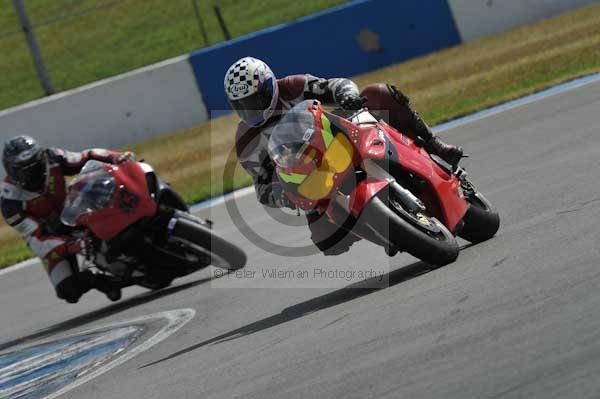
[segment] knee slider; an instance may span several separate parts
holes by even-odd
[[[386,98],[389,98],[389,92],[385,84],[379,83],[369,84],[361,91],[360,96],[367,98],[367,107],[373,109],[386,109]]]

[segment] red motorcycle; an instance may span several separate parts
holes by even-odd
[[[67,198],[61,216],[62,223],[72,227],[74,236],[83,237],[87,243],[84,255],[88,264],[117,279],[123,286],[138,285],[151,289],[158,289],[168,286],[175,278],[187,275],[210,265],[231,270],[242,268],[246,263],[246,255],[241,249],[217,235],[211,228],[212,222],[200,219],[190,214],[187,206],[177,193],[159,178],[151,166],[142,162],[128,162],[116,165],[89,160],[69,188]]]
[[[454,261],[460,251],[454,235],[475,243],[492,238],[499,228],[499,216],[490,203],[469,180],[464,169],[445,164],[442,160],[427,153],[418,143],[381,120],[377,119],[365,108],[345,118],[325,111],[318,101],[308,100],[297,105],[285,115],[274,128],[269,141],[269,153],[289,199],[299,208],[324,215],[349,233],[383,246],[390,256],[400,251],[405,251],[422,260],[437,265],[444,265]]]

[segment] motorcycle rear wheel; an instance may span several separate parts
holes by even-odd
[[[165,279],[149,282],[140,283],[139,285],[152,291],[156,291],[169,287],[172,283],[174,279],[175,278],[165,278]]]
[[[385,193],[371,199],[364,209],[362,214],[367,218],[366,222],[369,226],[397,249],[408,253],[430,264],[441,266],[451,263],[458,257],[459,248],[455,238],[441,222],[432,217],[422,214],[413,217],[405,210],[398,209],[399,205],[390,200],[389,195]]]
[[[172,236],[177,237],[191,244],[190,249],[200,252],[205,255],[209,256],[211,260],[211,265],[228,270],[235,270],[243,268],[246,265],[247,259],[245,252],[240,248],[219,236],[212,230],[205,226],[185,218],[178,218],[177,222],[172,232]]]

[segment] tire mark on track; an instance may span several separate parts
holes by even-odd
[[[491,267],[494,268],[499,266],[509,259],[509,257],[505,257],[495,262]]]
[[[600,198],[596,198],[586,201],[579,202],[575,207],[563,210],[557,211],[556,213],[557,215],[561,215],[580,211],[585,209],[589,206],[588,205],[596,203],[600,203]]]
[[[322,330],[340,321],[348,316],[348,314],[347,313],[342,316],[326,324],[319,329]]]

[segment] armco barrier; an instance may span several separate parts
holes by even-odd
[[[14,135],[27,133],[40,139],[43,144],[77,150],[92,146],[113,148],[177,130],[197,125],[208,120],[208,115],[200,94],[195,83],[195,79],[186,55],[73,90],[65,92],[0,112],[0,143]]]
[[[394,0],[359,0],[289,23],[281,25],[193,53],[190,58],[203,97],[209,112],[230,109],[223,91],[223,76],[227,69],[236,59],[250,55],[261,59],[268,63],[278,76],[299,73],[309,73],[326,77],[343,76],[352,76],[443,48],[459,44],[460,40],[446,0],[422,0],[416,1]]]
[[[450,7],[463,41],[468,41],[492,34],[501,32],[532,22],[583,6],[598,2],[598,0],[447,0]]]

